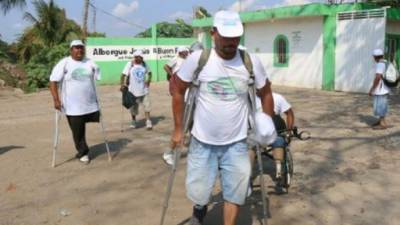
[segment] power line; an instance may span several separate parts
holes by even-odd
[[[89,3],[92,8],[93,6],[93,8],[98,10],[103,13],[116,19],[120,21],[130,25],[136,27],[143,29],[147,29],[147,27],[145,27],[139,24],[131,22],[123,18],[117,16],[98,7],[91,3]]]

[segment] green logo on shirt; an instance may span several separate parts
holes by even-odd
[[[88,70],[84,68],[78,68],[74,70],[71,74],[72,79],[77,80],[85,80],[89,78],[91,76],[91,72]]]
[[[234,77],[225,77],[219,79],[215,81],[207,82],[206,89],[207,87],[207,92],[209,93],[220,100],[225,101],[232,101],[238,99],[238,97],[242,95],[247,93],[247,83],[242,79]]]

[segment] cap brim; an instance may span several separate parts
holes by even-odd
[[[237,26],[229,26],[231,27],[223,26],[216,26],[218,32],[221,36],[230,38],[239,37],[243,35],[243,26],[241,25]]]

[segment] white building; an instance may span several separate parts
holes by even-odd
[[[249,52],[256,53],[262,61],[267,72],[271,77],[273,84],[300,87],[353,92],[368,92],[374,77],[372,51],[377,47],[385,50],[386,57],[400,65],[400,8],[383,8],[375,5],[362,3],[334,5],[329,5],[317,3],[299,6],[292,6],[261,10],[253,12],[244,12],[240,15],[244,24],[245,32],[241,42]],[[212,26],[212,18],[193,20],[193,26],[206,28]],[[211,48],[211,38],[207,29],[203,29],[198,38]]]

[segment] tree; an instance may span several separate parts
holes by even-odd
[[[50,0],[48,4],[43,0],[37,0],[33,2],[37,17],[34,17],[30,12],[25,12],[24,19],[33,23],[33,28],[31,31],[33,35],[37,37],[37,41],[41,42],[43,46],[51,47],[57,44],[64,42],[67,38],[69,34],[73,32],[81,34],[80,26],[76,26],[76,23],[67,19],[66,16],[65,10],[60,9],[57,5],[55,5],[53,0]]]
[[[191,25],[187,24],[181,19],[177,19],[176,23],[162,22],[157,24],[157,37],[166,37],[185,38],[192,37],[193,35],[193,29]],[[151,28],[149,28],[144,31],[136,35],[135,37],[151,37]]]
[[[3,11],[4,14],[7,14],[9,10],[11,10],[13,8],[18,6],[22,8],[23,7],[26,5],[26,1],[24,0],[0,0],[0,6]]]

